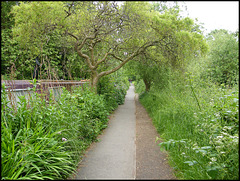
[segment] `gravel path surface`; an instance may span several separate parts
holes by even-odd
[[[173,172],[172,168],[168,165],[167,160],[167,154],[163,152],[160,151],[160,147],[157,145],[161,141],[155,142],[157,136],[160,137],[156,130],[156,129],[153,125],[152,121],[145,109],[140,103],[138,97],[137,93],[135,97],[136,109],[136,179],[149,179],[172,180],[176,180],[176,178],[173,174]]]
[[[140,103],[138,99],[138,95],[134,93],[134,86],[131,85],[127,93],[124,104],[119,106],[110,117],[108,126],[98,138],[100,141],[92,144],[86,152],[77,170],[77,174],[71,177],[70,179],[144,179],[159,179],[163,180],[176,179],[172,173],[172,169],[167,162],[167,155],[160,151],[159,147],[155,141],[157,135],[159,137],[154,126],[145,109]]]

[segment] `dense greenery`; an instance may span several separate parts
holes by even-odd
[[[235,84],[239,81],[239,50],[238,33],[229,33],[225,30],[214,30],[216,31],[212,31],[209,35],[209,42],[211,51],[210,52],[207,72],[207,76],[215,82],[219,84],[219,85],[223,83],[227,85],[231,86]]]
[[[97,85],[101,78],[117,71],[127,63],[152,48],[150,51],[158,51],[158,55],[173,66],[177,67],[185,63],[186,59],[200,53],[205,52],[207,48],[198,24],[188,17],[184,18],[179,15],[180,10],[177,5],[170,9],[163,8],[159,8],[162,4],[143,2],[125,2],[120,6],[115,2],[108,1],[104,2],[32,2],[22,2],[12,7],[10,15],[14,16],[14,25],[9,36],[5,35],[3,50],[2,56],[5,61],[4,66],[13,68],[17,73],[16,78],[32,78],[35,58],[39,55],[41,77],[44,78],[56,79],[61,78],[85,77],[90,78],[91,86],[97,93]],[[27,56],[20,56],[19,49]],[[27,66],[27,71],[22,69]],[[10,70],[5,73],[9,74]],[[28,74],[24,75],[26,71]]]
[[[9,12],[11,12],[13,6],[14,6],[20,3],[16,1],[2,1],[1,4],[1,19],[3,23],[1,23],[1,64],[1,73],[4,79],[33,79],[33,75],[34,69],[36,65],[36,60],[37,56],[40,64],[39,69],[39,75],[38,79],[76,79],[89,78],[89,74],[85,65],[83,59],[79,58],[75,52],[71,49],[69,45],[65,44],[63,45],[59,43],[59,35],[55,32],[49,33],[48,37],[47,42],[41,49],[41,53],[37,53],[32,51],[33,45],[25,46],[20,46],[20,42],[13,36],[13,32],[12,30],[14,26],[15,18],[13,18],[13,14]]]
[[[55,103],[51,93],[49,97],[49,101],[43,100],[39,94],[32,94],[31,99],[28,101],[22,96],[17,108],[7,106],[6,91],[3,83],[2,85],[1,108],[1,173],[2,179],[65,179],[71,175],[75,170],[84,152],[91,142],[97,141],[97,137],[103,129],[107,127],[108,117],[109,113],[117,107],[114,103],[122,104],[127,90],[129,85],[119,81],[115,90],[105,91],[105,94],[101,95],[96,94],[90,90],[88,86],[76,88],[71,93],[64,88],[60,98]],[[105,95],[106,93],[110,97],[114,97],[114,100],[108,100]],[[109,87],[112,86],[113,82],[109,82]],[[34,85],[37,84],[35,79]]]
[[[158,145],[161,149],[165,148],[170,155],[169,159],[172,166],[175,170],[178,177],[184,179],[230,179],[238,180],[239,176],[239,88],[238,63],[238,39],[231,33],[221,30],[217,33],[218,37],[208,40],[210,50],[206,57],[197,57],[185,66],[185,71],[170,68],[154,67],[159,70],[150,72],[160,80],[153,79],[153,84],[151,88],[147,93],[145,90],[145,85],[142,79],[136,80],[136,91],[141,94],[140,100],[147,110],[153,119],[154,124],[161,137],[164,141]],[[216,33],[214,30],[209,36]]]
[[[190,18],[180,16],[181,9],[176,2],[170,7],[167,2],[125,2],[120,4],[110,1],[81,1],[26,1],[22,2],[14,1],[2,1],[1,6],[1,73],[4,79],[29,79],[33,80],[34,68],[38,67],[39,73],[39,79],[69,79],[73,80],[90,79],[90,88],[77,88],[71,93],[64,89],[62,94],[58,101],[51,98],[47,101],[37,94],[28,101],[23,97],[17,108],[7,106],[6,91],[2,83],[1,109],[1,126],[2,154],[1,171],[3,179],[65,179],[74,171],[82,154],[91,142],[96,140],[98,134],[107,126],[108,116],[120,104],[124,103],[124,98],[129,85],[128,79],[135,80],[136,89],[140,95],[141,102],[146,108],[153,119],[154,124],[164,141],[159,147],[169,151],[171,164],[175,170],[178,177],[184,179],[238,179],[239,175],[238,153],[239,140],[238,92],[239,78],[239,32],[232,33],[225,30],[214,30],[204,38],[200,24]],[[36,57],[40,63],[37,67]]]
[[[111,111],[116,109],[118,105],[123,104],[125,100],[125,96],[129,86],[129,82],[127,79],[127,77],[121,76],[119,76],[120,71],[118,74],[115,74],[104,77],[100,79],[98,86],[98,92],[101,96],[102,94],[104,98],[107,102],[106,107],[107,105],[107,110]],[[117,76],[119,77],[116,77]]]

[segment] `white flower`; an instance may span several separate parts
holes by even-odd
[[[217,158],[216,157],[212,157],[211,159],[213,162],[217,161]]]
[[[67,139],[66,138],[62,138],[62,141],[67,141]]]

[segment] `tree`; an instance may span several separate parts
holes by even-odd
[[[209,62],[208,69],[203,74],[207,75],[207,77],[211,78],[213,81],[219,84],[223,84],[232,86],[233,85],[237,83],[239,78],[239,49],[238,36],[238,32],[234,33],[230,33],[226,30],[222,29],[218,30],[214,30],[208,34],[208,40],[210,47],[209,58]]]
[[[141,34],[149,24],[149,10],[146,2],[127,2],[120,7],[114,2],[77,2],[26,2],[14,7],[13,12],[16,25],[13,30],[16,37],[22,46],[31,46],[34,54],[39,54],[48,41],[48,36],[50,32],[57,32],[61,37],[59,43],[75,45],[73,46],[78,55],[84,59],[91,73],[91,86],[96,92],[97,83],[101,77],[112,73],[118,70],[124,65],[142,52],[142,51],[158,42],[159,41],[152,37],[147,37]],[[103,70],[107,65],[111,65],[109,70]]]
[[[43,50],[47,45],[51,34],[55,33],[59,37],[55,43],[61,45],[73,47],[78,56],[84,60],[91,74],[91,86],[96,93],[97,91],[97,84],[100,78],[110,74],[118,70],[128,62],[134,59],[151,47],[156,46],[161,55],[161,57],[168,60],[172,66],[176,67],[184,63],[189,56],[203,52],[206,48],[204,44],[203,37],[191,19],[187,18],[181,19],[178,15],[178,10],[172,9],[163,13],[153,10],[149,2],[126,2],[120,6],[115,2],[109,1],[100,2],[96,1],[90,2],[74,2],[23,2],[13,8],[13,12],[15,19],[15,26],[13,30],[15,37],[22,46],[30,47],[33,54],[41,54]]]
[[[137,57],[139,62],[137,68],[140,76],[143,80],[145,84],[146,91],[149,91],[151,86],[153,82],[157,82],[162,81],[162,85],[166,78],[166,74],[168,67],[183,72],[186,66],[194,57],[204,54],[208,51],[208,47],[203,35],[202,34],[198,24],[194,23],[194,21],[188,17],[184,18],[180,17],[179,12],[180,10],[178,6],[168,8],[164,3],[163,9],[160,7],[157,8],[157,4],[153,4],[153,9],[157,9],[158,13],[153,16],[151,27],[154,31],[156,37],[160,39],[159,43],[143,52],[141,57]]]
[[[5,29],[9,29],[13,26],[14,22],[12,14],[10,14],[10,13],[12,6],[16,5],[18,1],[1,1],[1,30]]]

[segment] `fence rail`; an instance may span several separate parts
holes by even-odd
[[[37,83],[36,92],[38,93],[42,93],[46,96],[44,97],[47,101],[49,99],[50,91],[51,90],[53,90],[53,97],[56,101],[59,98],[62,92],[62,87],[66,87],[67,90],[72,91],[73,86],[74,87],[79,86],[83,87],[84,84],[88,83],[88,80],[79,81],[65,80],[38,80]],[[20,100],[19,97],[24,95],[26,99],[30,99],[31,94],[35,93],[31,90],[29,90],[29,88],[33,88],[33,85],[32,85],[30,80],[1,80],[1,84],[5,83],[6,90],[7,94],[7,98],[9,102],[8,106],[14,106],[16,107]]]

